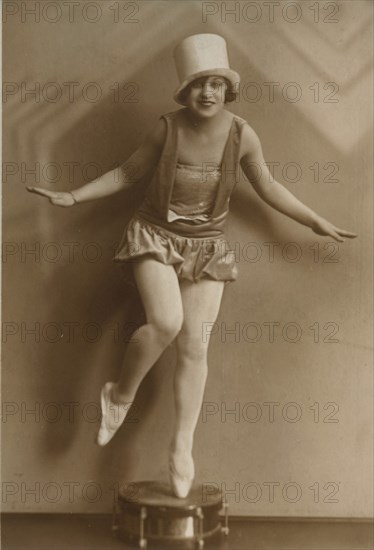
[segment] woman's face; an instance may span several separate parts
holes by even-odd
[[[225,95],[227,88],[227,83],[223,76],[206,76],[194,80],[189,86],[187,91],[186,106],[195,114],[200,117],[209,118],[216,114],[224,108],[225,100]]]

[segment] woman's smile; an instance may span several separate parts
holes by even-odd
[[[197,114],[201,114],[205,113],[211,115],[221,110],[224,106],[225,93],[227,85],[223,78],[215,76],[209,76],[200,78],[191,83],[188,94],[186,103],[190,110]]]

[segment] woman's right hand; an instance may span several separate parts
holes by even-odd
[[[27,186],[26,188],[29,192],[37,194],[48,198],[51,204],[62,207],[68,207],[73,206],[76,202],[75,198],[71,193],[67,192],[55,192],[47,190],[42,188],[36,187],[31,187]]]

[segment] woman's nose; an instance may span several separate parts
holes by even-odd
[[[212,83],[206,83],[202,85],[202,95],[204,98],[208,98],[212,96],[215,92],[215,85]]]

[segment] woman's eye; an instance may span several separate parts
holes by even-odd
[[[224,82],[222,81],[215,81],[210,83],[210,87],[215,90],[216,90],[223,86],[224,84]]]
[[[192,82],[191,87],[195,88],[199,88],[203,86],[202,85],[201,83],[193,83]]]
[[[220,80],[216,80],[218,81],[214,81],[206,83],[199,81],[192,82],[190,86],[191,86],[192,89],[203,89],[205,85],[214,93],[215,92],[224,86],[225,82]]]

